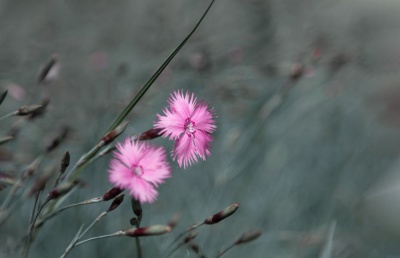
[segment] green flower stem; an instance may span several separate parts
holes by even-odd
[[[78,206],[96,203],[104,201],[102,197],[95,197],[97,198],[92,198],[92,199],[81,202],[68,205],[61,208],[47,215],[42,219],[36,223],[35,227],[38,228],[42,226],[44,222],[55,216],[64,211],[70,208],[76,207]]]
[[[119,231],[111,234],[99,236],[90,238],[79,242],[74,245],[77,246],[85,243],[91,241],[99,239],[107,238],[111,237],[122,236],[124,235],[124,232],[123,231]]]

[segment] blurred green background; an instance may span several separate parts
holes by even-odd
[[[190,90],[213,106],[218,116],[211,157],[184,170],[173,163],[173,176],[159,188],[158,201],[151,205],[145,204],[142,225],[164,224],[177,212],[182,212],[182,218],[177,227],[170,235],[142,239],[144,257],[166,257],[166,248],[180,231],[233,203],[240,203],[238,211],[231,217],[216,225],[199,228],[199,235],[195,240],[207,257],[215,257],[220,249],[227,246],[245,231],[256,228],[263,230],[263,235],[252,243],[234,248],[225,257],[400,257],[400,173],[399,151],[400,147],[400,2],[393,0],[353,0],[343,1],[321,0],[218,0],[197,31],[127,118],[129,125],[122,138],[150,129],[157,115],[166,104],[169,94],[176,89]],[[187,0],[109,1],[20,1],[0,0],[0,88],[9,90],[9,95],[0,107],[1,116],[23,105],[39,103],[44,98],[51,99],[44,117],[24,123],[14,140],[1,146],[0,171],[16,175],[39,155],[52,138],[64,126],[71,128],[66,141],[46,157],[34,179],[53,167],[57,168],[64,152],[68,150],[71,154],[72,164],[96,143],[114,119],[163,61],[190,31],[210,1]],[[103,203],[67,211],[47,223],[33,243],[29,257],[59,257],[82,224],[89,225],[110,203]],[[33,199],[24,193],[17,209],[0,229],[0,257],[13,257],[18,255],[10,252],[26,232]],[[92,242],[75,248],[69,257],[135,257],[134,238],[112,238]],[[72,203],[101,195],[112,186],[106,181],[109,155],[88,167],[81,176],[87,185],[74,192],[66,203]],[[130,227],[129,220],[133,215],[127,197],[125,202],[88,233],[87,237],[109,233]],[[38,72],[55,53],[59,62],[42,84],[38,84]],[[6,135],[18,119],[10,118],[1,122],[1,136]],[[172,257],[198,257],[185,245]],[[163,138],[153,141],[172,151],[173,144]],[[332,241],[328,241],[329,229],[336,222]],[[4,200],[9,188],[0,191],[0,201]]]

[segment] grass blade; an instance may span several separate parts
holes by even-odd
[[[152,76],[142,87],[139,91],[126,107],[115,120],[106,131],[108,132],[114,129],[123,121],[130,112],[143,96],[154,82],[166,67],[175,56],[186,43],[192,35],[196,30],[204,18],[215,1],[216,0],[212,0],[208,7],[198,22],[192,30],[186,37],[179,45],[164,62]]]

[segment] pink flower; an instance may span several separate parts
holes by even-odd
[[[157,148],[146,143],[137,141],[133,141],[128,137],[123,144],[119,143],[116,146],[118,151],[114,152],[114,159],[111,159],[109,173],[109,181],[116,186],[128,190],[133,197],[143,203],[146,202],[153,203],[158,195],[156,188],[158,184],[163,183],[166,178],[170,177],[170,167],[166,159],[166,153],[164,148],[160,147]]]
[[[198,102],[194,95],[187,92],[185,94],[181,91],[177,91],[170,95],[169,104],[169,108],[164,108],[164,115],[158,115],[158,121],[153,125],[157,129],[161,129],[161,133],[162,135],[176,141],[174,149],[172,153],[173,159],[177,161],[179,165],[185,168],[193,163],[197,162],[199,157],[205,160],[210,154],[210,142],[213,140],[211,134],[216,128],[212,113],[204,102]]]

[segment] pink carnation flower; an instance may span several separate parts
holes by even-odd
[[[143,203],[146,202],[153,203],[158,195],[156,188],[158,184],[163,183],[166,178],[170,177],[170,167],[166,159],[166,153],[164,148],[160,147],[157,148],[146,143],[137,141],[133,141],[128,137],[123,144],[119,143],[116,146],[118,151],[114,152],[114,159],[111,159],[109,173],[109,181],[116,186],[128,190],[133,197]]]
[[[169,104],[169,108],[164,108],[164,115],[158,115],[158,121],[153,125],[157,129],[161,129],[161,133],[164,137],[168,137],[173,140],[176,140],[175,146],[172,154],[175,161],[176,159],[181,168],[182,164],[184,168],[198,161],[198,156],[204,160],[210,155],[210,142],[213,140],[211,134],[216,128],[212,113],[204,102],[198,102],[194,95],[187,92],[185,94],[181,91],[177,91],[170,95]]]

